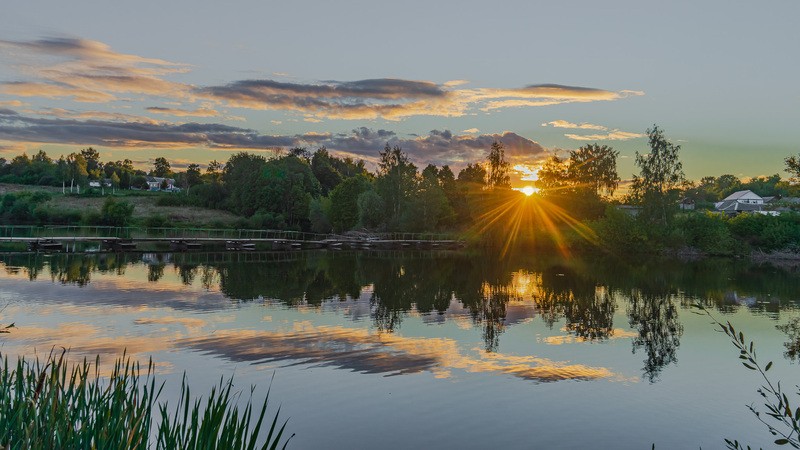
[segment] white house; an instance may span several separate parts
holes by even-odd
[[[147,176],[146,179],[150,191],[155,191],[164,190],[168,191],[179,190],[175,185],[175,179],[168,178]],[[166,183],[166,188],[162,190],[162,186]]]
[[[716,210],[727,214],[734,215],[743,212],[753,212],[763,214],[776,215],[774,211],[764,211],[765,201],[762,197],[749,190],[735,192],[719,202],[715,203]]]

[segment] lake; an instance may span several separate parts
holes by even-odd
[[[761,362],[775,361],[769,375],[789,388],[800,380],[797,358],[800,345],[800,273],[795,269],[730,259],[689,261],[653,258],[631,261],[598,256],[570,258],[530,254],[499,260],[471,252],[416,252],[297,251],[268,253],[0,254],[0,323],[17,325],[0,338],[4,355],[46,355],[54,347],[69,347],[73,360],[98,355],[107,365],[124,352],[144,361],[151,356],[162,379],[167,381],[164,398],[169,399],[185,371],[194,393],[204,393],[222,377],[235,376],[236,386],[247,394],[253,384],[260,399],[271,385],[272,410],[280,404],[294,436],[289,448],[607,448],[625,449],[722,448],[726,437],[769,448],[774,439],[744,405],[761,405],[756,390],[762,379],[739,363],[737,351],[705,316],[694,314],[691,305],[699,302],[754,340]]]

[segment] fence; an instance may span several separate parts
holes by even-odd
[[[235,229],[185,228],[152,228],[97,226],[41,226],[7,225],[0,227],[0,238],[73,238],[77,237],[92,238],[112,238],[145,240],[150,239],[208,239],[231,240],[272,240],[317,241],[333,240],[342,241],[358,240],[363,241],[379,240],[394,241],[431,241],[458,240],[457,236],[450,234],[422,233],[403,233],[399,232],[383,233],[329,234],[310,233],[297,231],[274,230]]]

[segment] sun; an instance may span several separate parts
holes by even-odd
[[[539,190],[531,186],[526,186],[522,188],[521,187],[520,191],[527,196],[530,196]]]

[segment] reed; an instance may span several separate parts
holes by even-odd
[[[253,406],[253,387],[243,410],[236,405],[240,394],[233,390],[233,380],[221,380],[204,399],[192,396],[185,374],[179,393],[179,400],[174,410],[165,402],[157,401],[165,385],[156,381],[152,359],[143,370],[139,363],[125,356],[116,361],[109,376],[101,376],[98,358],[92,363],[84,359],[80,364],[69,364],[64,351],[58,354],[51,353],[45,360],[18,358],[14,366],[6,356],[0,354],[0,449],[11,449],[270,449],[285,448],[291,438],[283,438],[287,421],[279,422],[280,408],[271,419],[269,430],[264,437],[262,431],[268,406],[269,392],[260,407]]]

